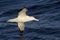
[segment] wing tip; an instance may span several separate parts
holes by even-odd
[[[28,11],[28,8],[24,6],[21,10],[18,11],[18,13],[23,12],[23,11],[26,12]]]
[[[22,9],[24,9],[28,10],[28,8],[24,6]]]

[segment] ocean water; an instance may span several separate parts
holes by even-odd
[[[0,40],[60,40],[60,0],[0,0]],[[18,25],[17,27],[17,23],[12,23],[6,22],[8,19],[15,18],[18,16],[18,11],[22,9],[23,7],[27,7],[28,9],[27,15],[36,17],[36,18],[40,20],[39,22],[34,21],[28,22],[25,23],[25,29],[22,35],[20,35],[21,33],[19,30]]]

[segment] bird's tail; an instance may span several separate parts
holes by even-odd
[[[13,18],[15,19],[10,19],[6,21],[8,22],[17,22],[17,18]]]

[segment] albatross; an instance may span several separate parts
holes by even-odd
[[[25,28],[24,22],[28,22],[33,20],[38,21],[39,21],[39,20],[32,16],[29,16],[26,14],[28,10],[25,6],[21,11],[18,12],[18,16],[15,18],[7,20],[7,22],[17,22],[18,23],[18,27],[21,32],[24,31],[24,26]]]

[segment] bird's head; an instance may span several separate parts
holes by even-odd
[[[31,16],[31,20],[39,21],[39,19],[34,18],[36,17]]]

